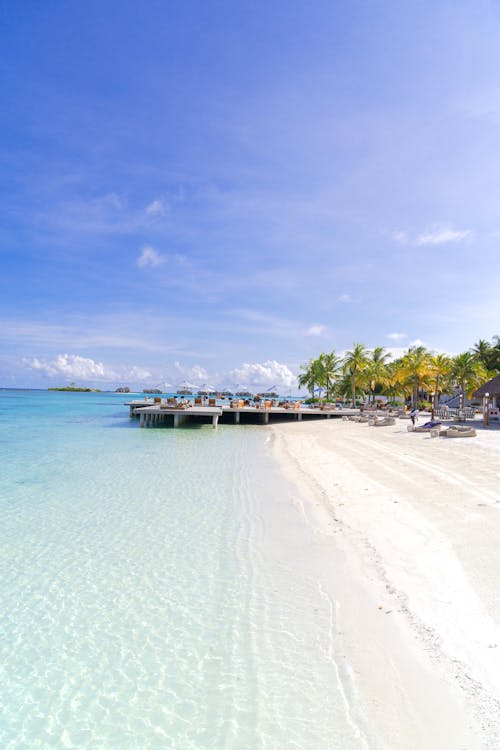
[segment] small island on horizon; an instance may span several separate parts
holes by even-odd
[[[50,387],[46,390],[50,391],[54,391],[77,392],[94,392],[99,393],[102,391],[99,389],[85,387],[69,386],[65,386],[63,387]]]

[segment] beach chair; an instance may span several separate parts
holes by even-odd
[[[201,405],[202,403],[202,398],[200,397],[195,397],[194,401],[195,405]]]
[[[216,406],[216,399],[214,398],[209,398],[208,405],[211,406]]]
[[[477,434],[475,429],[470,427],[459,425],[452,425],[446,430],[442,430],[439,435],[443,437],[455,438],[476,437]]]
[[[435,429],[440,430],[442,427],[442,423],[437,420],[432,421],[432,420],[420,425],[415,425],[412,431],[417,432],[429,432]]]

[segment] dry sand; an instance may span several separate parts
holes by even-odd
[[[319,549],[330,595],[336,604],[336,626],[356,690],[361,697],[382,747],[392,750],[487,750],[500,748],[500,429],[479,430],[476,438],[454,440],[407,432],[408,421],[398,419],[395,426],[379,428],[334,419],[325,421],[280,424],[273,427],[275,452],[285,476],[297,486],[296,505],[313,537],[316,557]]]

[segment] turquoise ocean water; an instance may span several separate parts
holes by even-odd
[[[211,750],[356,749],[368,746],[360,732],[348,686],[335,657],[333,606],[313,580],[297,573],[287,549],[288,529],[300,529],[289,499],[293,490],[278,473],[269,451],[270,430],[260,426],[235,426],[139,429],[137,421],[129,419],[124,395],[0,391],[0,747],[4,750],[41,750],[49,747],[106,750]]]

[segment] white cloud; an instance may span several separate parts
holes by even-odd
[[[393,240],[399,244],[412,244],[417,246],[430,245],[438,245],[453,242],[459,242],[472,235],[472,231],[468,229],[464,230],[458,230],[446,225],[437,225],[413,237],[406,231],[402,230],[396,230],[390,233]]]
[[[280,363],[275,360],[268,360],[262,363],[245,363],[229,372],[228,377],[230,381],[235,383],[246,384],[250,386],[273,386],[290,388],[297,385],[297,379],[293,372],[289,369],[287,365]]]
[[[471,230],[455,230],[450,227],[439,227],[416,236],[415,245],[437,245],[452,242],[458,242],[468,237],[472,234]]]
[[[205,368],[198,364],[191,366],[185,366],[180,363],[181,362],[175,361],[174,366],[178,373],[186,380],[195,382],[201,384],[210,380],[209,375]]]
[[[344,303],[351,303],[353,300],[352,296],[350,294],[344,293],[338,297],[338,301]]]
[[[401,244],[406,244],[409,240],[408,233],[405,231],[400,230],[396,230],[391,233],[393,240]]]
[[[320,336],[326,332],[327,328],[326,326],[321,324],[316,324],[318,325],[313,325],[308,328],[305,332],[305,335],[310,336]]]
[[[125,370],[122,377],[127,380],[139,381],[150,380],[152,377],[152,373],[148,370],[142,367],[138,366],[133,366],[130,368]]]
[[[106,195],[101,199],[103,205],[107,205],[106,204],[115,209],[120,210],[123,208],[123,204],[122,200],[118,194],[114,193],[110,193]]]
[[[168,208],[164,202],[160,199],[156,199],[147,206],[145,210],[146,214],[153,217],[159,217],[164,216],[168,213]]]
[[[43,375],[50,378],[60,378],[66,381],[74,381],[80,383],[100,381],[107,382],[126,382],[130,381],[137,382],[149,381],[153,376],[149,370],[141,366],[132,366],[113,368],[91,358],[70,354],[60,354],[50,360],[36,357],[24,360],[24,364]]]
[[[385,351],[389,356],[389,362],[399,358],[403,356],[407,353],[408,349],[401,347],[385,347]]]
[[[393,332],[395,333],[390,333],[386,336],[387,338],[392,340],[397,341],[407,338],[407,334],[405,333]]]
[[[118,376],[114,371],[106,367],[102,362],[98,362],[90,358],[82,357],[78,355],[60,354],[53,360],[46,360],[35,358],[24,362],[33,369],[39,371],[48,376],[59,376],[66,379],[86,381],[89,380],[115,380]]]
[[[162,264],[165,260],[164,256],[163,256],[156,250],[151,246],[142,246],[141,253],[137,261],[138,268],[152,267],[156,267]]]
[[[410,346],[413,347],[427,346],[427,344],[423,341],[420,339],[418,338],[410,342]]]

